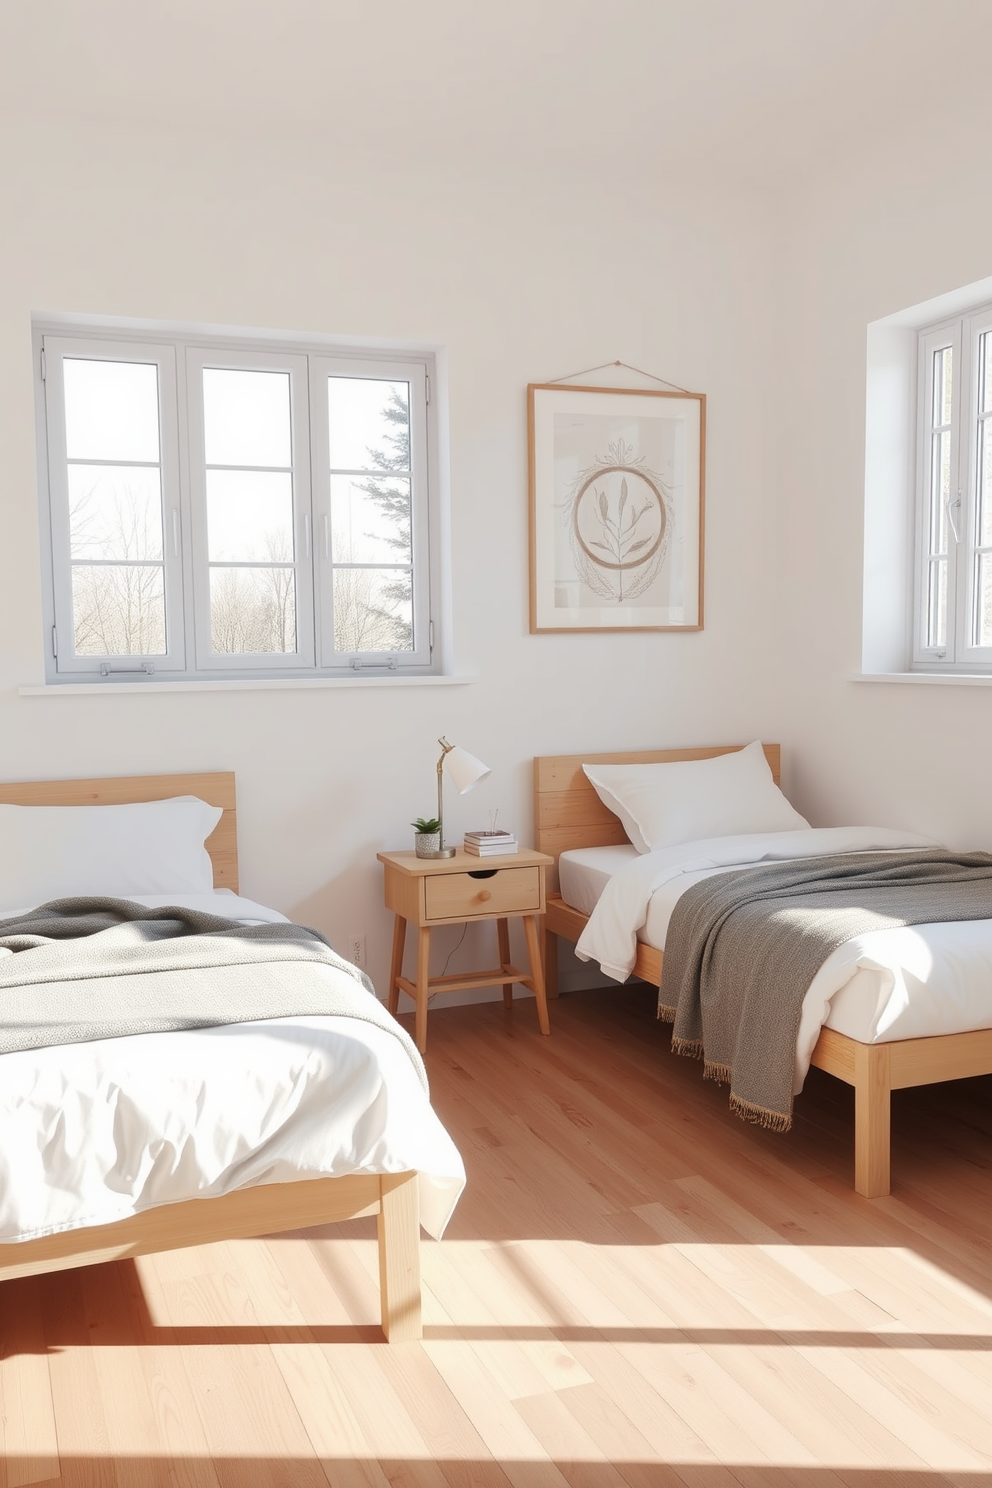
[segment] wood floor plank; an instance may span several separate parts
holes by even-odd
[[[83,1303],[80,1272],[64,1271],[40,1280],[40,1306],[48,1355],[53,1405],[58,1438],[60,1475],[67,1488],[117,1488],[103,1396]]]
[[[560,1395],[544,1393],[538,1396],[519,1398],[514,1403],[514,1408],[557,1466],[571,1488],[623,1488],[627,1481],[575,1415],[568,1410]]]
[[[323,1345],[322,1353],[346,1396],[351,1410],[390,1482],[394,1482],[399,1471],[418,1488],[447,1488],[447,1480],[435,1457],[442,1455],[433,1451],[420,1427],[419,1412],[411,1413],[380,1366],[378,1355],[383,1351],[367,1345]],[[403,1347],[419,1353],[419,1345]]]
[[[423,1253],[426,1278],[451,1319],[464,1320],[457,1327],[458,1336],[467,1342],[508,1399],[591,1382],[572,1351],[559,1341],[516,1289],[505,1285],[489,1263],[486,1249],[449,1242],[440,1247],[426,1246]],[[541,1337],[530,1336],[524,1340],[500,1336],[505,1326],[510,1329],[522,1322]]]
[[[57,1431],[49,1365],[39,1304],[40,1289],[44,1284],[40,1278],[26,1276],[4,1288],[0,1317],[0,1438],[2,1445],[4,1488],[23,1488],[60,1477]]]
[[[346,1488],[388,1488],[389,1481],[339,1382],[317,1346],[312,1343],[296,1344],[272,1344],[272,1352],[314,1451],[330,1483]]]
[[[527,1466],[526,1482],[533,1482],[532,1466],[539,1465],[543,1468],[542,1481],[550,1488],[564,1488],[566,1480],[551,1461],[540,1442],[514,1408],[513,1401],[522,1397],[516,1393],[511,1399],[502,1389],[500,1378],[486,1367],[479,1352],[459,1342],[428,1342],[423,1347],[454,1398],[458,1401],[480,1435],[493,1459],[501,1464],[504,1474],[515,1485],[521,1480],[517,1470],[521,1462]]]
[[[253,1463],[253,1481],[261,1488],[287,1488],[287,1466],[291,1462],[293,1488],[326,1488],[326,1478],[274,1356],[267,1345],[224,1344],[219,1328],[216,1343],[182,1347],[182,1352],[210,1456],[222,1488],[231,1488],[242,1479],[240,1463],[245,1458]],[[218,1346],[224,1349],[224,1370],[217,1371],[215,1357]]]
[[[119,1488],[172,1488],[182,1463],[182,1478],[193,1488],[217,1488],[218,1481],[182,1363],[174,1348],[153,1349],[142,1341],[143,1327],[128,1287],[129,1269],[127,1262],[87,1268],[79,1273],[95,1372],[105,1416],[108,1444]]]

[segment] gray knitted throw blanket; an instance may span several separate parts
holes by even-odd
[[[672,1050],[704,1061],[704,1077],[731,1085],[730,1106],[741,1118],[782,1132],[792,1123],[794,1057],[804,996],[821,965],[840,944],[870,931],[917,924],[992,918],[992,856],[982,853],[956,853],[936,849],[917,852],[847,854],[774,863],[715,875],[688,889],[677,902],[666,936],[657,1016],[674,1024]]]
[[[378,1002],[367,977],[338,955],[318,931],[285,922],[247,926],[215,915],[174,907],[149,909],[121,899],[67,898],[46,904],[20,917],[0,921],[0,1054],[55,1045],[294,1016],[333,1015],[358,1019],[386,1030],[404,1046],[426,1090],[424,1066],[409,1036]]]

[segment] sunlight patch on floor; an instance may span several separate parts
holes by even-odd
[[[53,1343],[47,1358],[54,1379],[95,1378],[105,1400],[122,1396],[125,1381],[140,1381],[147,1408],[116,1411],[108,1423],[81,1410],[60,1416],[59,1448],[65,1455],[101,1455],[109,1429],[115,1456],[152,1456],[153,1420],[167,1420],[170,1452],[225,1458],[284,1459],[313,1450],[326,1462],[438,1460],[475,1461],[483,1450],[502,1463],[601,1462],[920,1472],[987,1473],[992,1465],[992,1300],[911,1248],[665,1239],[653,1244],[595,1244],[580,1240],[449,1241],[423,1244],[425,1342],[391,1347],[378,1341],[378,1260],[375,1239],[285,1240],[230,1243],[206,1259],[193,1250],[145,1258],[137,1267],[149,1321],[145,1345]],[[26,1456],[37,1449],[27,1417],[8,1424],[7,1452]]]

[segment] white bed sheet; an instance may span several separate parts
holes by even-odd
[[[96,1041],[0,1055],[0,1242],[13,1242],[88,1225],[108,1223],[161,1204],[220,1195],[246,1186],[357,1173],[419,1172],[422,1225],[440,1238],[465,1183],[464,1165],[438,1118],[402,1045],[389,1032],[355,1018],[300,1016],[217,1027]],[[174,903],[251,923],[286,921],[286,916],[228,892],[193,896],[144,896],[135,901],[149,908]],[[0,920],[20,911],[0,908]]]
[[[796,1053],[795,1090],[801,1090],[819,1031],[825,1025],[864,1044],[971,1031],[992,1026],[992,919],[896,928],[862,935],[837,948],[822,966],[804,998]],[[860,849],[844,844],[869,840],[850,836],[872,829],[821,829],[810,833],[780,834],[708,842],[686,844],[663,854],[641,855],[630,845],[585,849],[562,854],[558,864],[564,900],[591,917],[609,885],[612,902],[589,937],[582,936],[576,951],[585,959],[600,959],[593,950],[604,951],[606,973],[623,981],[629,951],[617,941],[618,905],[632,908],[647,882],[663,879],[649,896],[642,924],[632,928],[637,940],[663,951],[669,920],[679,898],[689,887],[714,874],[778,858]],[[898,850],[897,838],[906,846],[934,846],[931,840],[874,832],[871,839],[882,849]],[[658,860],[656,873],[646,864],[648,855]],[[629,880],[629,892],[624,892],[622,874]]]

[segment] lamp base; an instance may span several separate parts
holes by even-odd
[[[421,858],[430,859],[445,859],[455,857],[457,849],[453,847],[443,847],[436,851],[423,852],[418,854]]]

